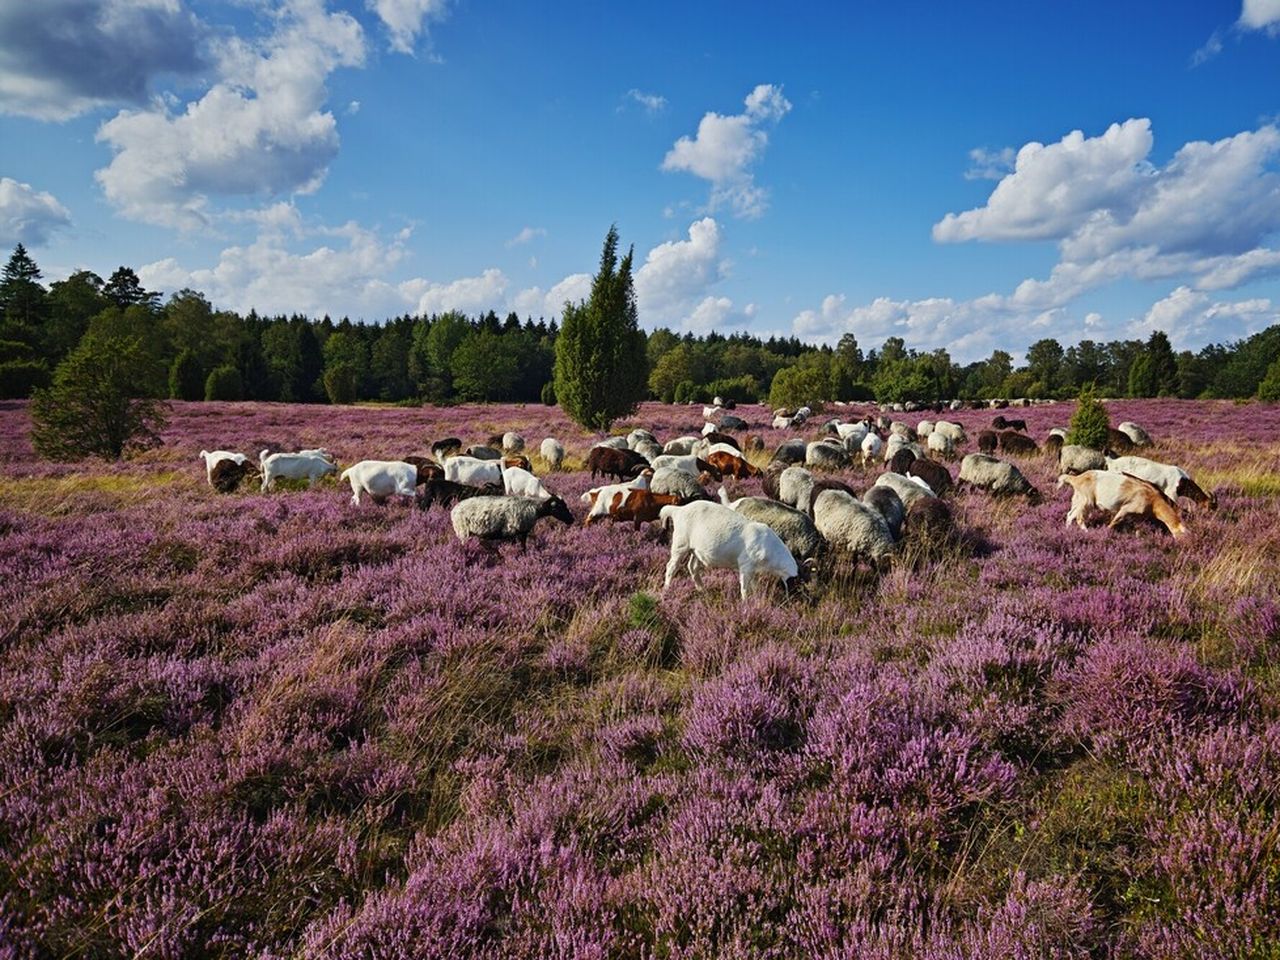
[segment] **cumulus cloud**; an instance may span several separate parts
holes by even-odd
[[[688,239],[664,242],[652,248],[635,274],[634,280],[641,322],[653,326],[682,322],[691,315],[695,305],[705,297],[709,288],[724,277],[728,268],[720,254],[722,240],[718,223],[710,216],[690,224]]]
[[[108,200],[127,218],[193,230],[209,223],[209,196],[257,196],[316,190],[340,144],[335,119],[325,108],[327,76],[336,68],[363,64],[365,47],[361,26],[348,14],[327,12],[322,0],[287,0],[276,12],[276,29],[260,43],[233,37],[219,49],[220,78],[203,97],[177,112],[166,102],[141,110],[125,110],[101,126],[97,136],[116,154],[109,165],[95,174]]]
[[[556,284],[548,291],[536,286],[523,290],[514,298],[513,307],[520,316],[533,317],[561,317],[566,302],[577,303],[585,299],[589,295],[593,277],[589,273],[576,273],[566,277]]]
[[[506,242],[507,248],[528,243],[537,238],[546,236],[547,231],[544,228],[525,226],[518,234]]]
[[[40,246],[47,242],[49,235],[55,230],[70,224],[70,213],[51,193],[36,190],[29,184],[6,177],[0,177],[0,248],[9,248],[20,242],[29,246]]]
[[[442,19],[447,11],[447,0],[366,0],[366,7],[375,12],[390,32],[390,48],[397,52],[411,54],[420,35],[426,31],[426,26],[429,21]]]
[[[730,315],[733,307],[733,301],[726,297],[707,296],[698,304],[687,318],[683,321],[682,326],[685,330],[703,334],[723,327]]]
[[[1180,286],[1151,307],[1143,318],[1131,325],[1131,335],[1145,337],[1157,329],[1167,333],[1175,349],[1195,348],[1209,342],[1219,342],[1244,338],[1280,321],[1280,309],[1267,298],[1257,298],[1239,301],[1214,301],[1205,292]]]
[[[965,180],[984,179],[1000,180],[1012,171],[1016,156],[1015,150],[1011,146],[996,150],[979,147],[969,151],[971,166],[964,174]]]
[[[632,87],[627,93],[626,97],[638,104],[651,116],[655,115],[663,111],[667,105],[666,98],[657,94],[647,93]]]
[[[61,121],[107,105],[145,102],[152,79],[161,74],[191,75],[205,67],[200,51],[207,28],[177,0],[8,0],[0,4],[0,112]]]
[[[1264,29],[1274,35],[1280,27],[1280,0],[1243,0],[1242,9],[1238,22],[1239,26],[1245,29],[1260,30]]]
[[[711,183],[710,210],[728,206],[737,217],[752,218],[761,217],[767,206],[767,191],[755,184],[752,166],[768,145],[767,127],[779,121],[792,108],[779,87],[761,83],[746,97],[744,113],[727,116],[708,111],[701,120],[695,137],[681,137],[666,155],[661,166],[661,170],[689,172]]]

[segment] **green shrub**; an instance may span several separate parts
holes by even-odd
[[[753,403],[758,401],[760,397],[760,387],[756,378],[748,374],[731,378],[724,378],[711,381],[704,388],[707,398],[719,396],[724,399],[744,403]]]
[[[1280,356],[1267,367],[1266,375],[1260,383],[1257,392],[1258,399],[1267,402],[1273,402],[1280,401]]]
[[[206,380],[202,373],[198,359],[190,349],[184,349],[172,363],[169,373],[169,394],[171,398],[187,401],[199,401],[205,396]]]
[[[679,383],[676,388],[674,394],[674,402],[678,404],[683,404],[696,401],[698,398],[699,389],[693,381],[686,380]]]
[[[11,360],[0,363],[0,399],[19,399],[29,397],[35,389],[48,386],[50,379],[50,372],[44,361],[32,360]]]
[[[323,377],[324,387],[331,404],[350,404],[355,402],[357,395],[357,371],[353,365],[344,362],[340,362],[326,369]]]
[[[1108,434],[1110,427],[1109,417],[1104,404],[1098,398],[1092,385],[1081,388],[1077,409],[1071,420],[1066,443],[1076,444],[1098,450],[1104,450],[1108,445],[1109,439]]]
[[[549,381],[541,387],[540,397],[541,401],[544,405],[551,406],[556,406],[556,399],[555,390],[553,381]]]
[[[237,368],[231,365],[223,365],[212,370],[205,381],[204,399],[210,401],[234,401],[243,399],[243,384],[241,376]]]

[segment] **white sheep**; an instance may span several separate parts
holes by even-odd
[[[507,432],[503,434],[502,443],[502,448],[505,453],[521,453],[525,447],[525,441],[523,437],[517,433],[513,432]]]
[[[697,436],[690,436],[686,435],[667,442],[663,448],[663,453],[669,455],[687,455],[691,453],[695,445],[699,442],[701,438]]]
[[[550,437],[543,440],[540,446],[540,454],[547,463],[552,471],[558,471],[564,461],[565,451],[563,446],[555,439]]]
[[[1216,509],[1217,503],[1216,496],[1206,492],[1194,482],[1186,470],[1176,465],[1166,464],[1137,456],[1106,457],[1106,470],[1133,476],[1150,483],[1162,491],[1169,500],[1175,503],[1181,495],[1194,501],[1207,504],[1212,509]]]
[[[799,575],[799,565],[779,536],[766,524],[750,520],[722,504],[709,501],[696,501],[682,506],[664,506],[659,513],[663,527],[671,531],[671,555],[665,571],[664,590],[668,588],[681,566],[685,566],[698,589],[703,589],[699,574],[704,569],[735,569],[739,575],[741,597],[745,599],[761,577],[777,578],[788,588]]]
[[[538,500],[548,500],[554,495],[544,487],[538,478],[530,472],[519,467],[510,467],[503,470],[501,475],[505,493],[509,496],[521,496],[528,497]]]
[[[643,442],[656,443],[656,437],[650,431],[640,428],[635,428],[626,436],[626,442],[629,449],[636,450],[639,444]]]
[[[376,501],[380,502],[393,495],[413,497],[416,493],[418,467],[407,462],[391,461],[365,460],[350,466],[340,474],[339,479],[350,483],[353,492],[352,505],[360,505],[360,493],[366,493]]]
[[[926,482],[920,477],[902,475],[888,470],[876,479],[875,486],[889,487],[897,494],[907,509],[918,500],[932,498],[936,495]]]
[[[955,442],[947,435],[935,430],[927,435],[926,446],[931,453],[935,453],[946,459],[951,459],[954,455]]]
[[[443,466],[445,479],[454,482],[474,486],[484,486],[488,484],[501,484],[503,480],[502,475],[503,465],[500,460],[488,460],[467,456],[457,456],[446,460]]]
[[[894,542],[891,531],[883,516],[875,509],[859,501],[842,490],[825,490],[817,496],[814,503],[814,521],[818,531],[828,543],[849,553],[855,558],[867,559],[875,568],[886,569],[894,549]]]
[[[956,446],[962,446],[966,441],[966,435],[964,429],[960,424],[943,420],[940,420],[935,423],[933,432],[940,432],[951,439]]]
[[[473,536],[485,541],[517,540],[523,552],[526,548],[526,541],[538,519],[547,516],[553,517],[566,524],[572,524],[573,518],[563,500],[557,497],[544,500],[535,500],[523,497],[499,496],[480,496],[460,501],[451,511],[451,523],[459,540],[464,542]]]
[[[199,455],[205,462],[208,482],[213,486],[213,469],[216,464],[225,460],[233,461],[238,465],[243,466],[248,459],[246,455],[240,453],[222,450],[208,451],[202,450]]]
[[[916,431],[916,435],[919,440],[925,441],[934,430],[935,425],[933,421],[926,420],[922,420],[917,424]]]
[[[685,471],[695,477],[699,475],[698,457],[692,453],[680,456],[666,454],[656,457],[651,461],[651,465],[655,470],[663,468],[671,468]]]
[[[861,442],[860,446],[862,455],[862,461],[864,466],[871,460],[875,459],[881,454],[884,444],[879,435],[873,432],[869,432]]]
[[[260,452],[259,460],[262,477],[260,491],[265,493],[273,487],[276,479],[306,479],[313,488],[317,480],[324,476],[337,473],[338,469],[335,463],[320,455],[297,453],[281,453],[271,454],[265,449]]]
[[[1091,448],[1076,444],[1065,444],[1059,452],[1059,470],[1064,473],[1081,473],[1093,470],[1106,470],[1106,458],[1103,453]]]
[[[1012,464],[981,453],[972,453],[963,458],[957,480],[957,486],[970,485],[984,489],[998,496],[1020,494],[1026,495],[1034,502],[1039,502],[1040,494],[1017,468]]]
[[[593,446],[617,449],[629,449],[626,437],[620,436],[614,436],[605,439],[594,444]]]
[[[1146,446],[1150,446],[1152,442],[1150,435],[1142,428],[1135,423],[1126,421],[1119,424],[1117,428],[1120,432],[1126,435],[1134,445],[1139,447]]]

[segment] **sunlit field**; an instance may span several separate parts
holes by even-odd
[[[1056,462],[1044,455],[1016,459],[1044,501],[951,494],[958,534],[944,543],[910,542],[887,574],[832,564],[798,597],[771,589],[740,601],[736,575],[712,571],[701,594],[686,576],[661,590],[668,550],[654,529],[581,524],[588,436],[552,407],[342,408],[255,404],[175,404],[162,446],[130,462],[50,464],[34,458],[25,404],[0,403],[0,956],[658,958],[1280,957],[1280,407],[1209,402],[1119,401],[1108,405],[1113,424],[1132,419],[1156,440],[1146,456],[1181,465],[1220,501],[1216,512],[1183,502],[1189,535],[1176,541],[1155,525],[1064,527],[1071,490],[1055,490]],[[570,471],[538,474],[580,517],[573,527],[541,520],[527,550],[457,542],[445,510],[398,502],[352,506],[345,484],[217,494],[207,484],[199,450],[327,447],[342,464],[422,453],[444,435],[476,443],[502,430],[564,442]],[[614,432],[643,425],[664,440],[702,428],[701,408],[647,404]],[[1013,410],[1037,441],[1070,419],[1072,403]],[[771,449],[784,438],[763,406],[737,410]],[[994,411],[960,411],[971,453]],[[884,467],[878,464],[839,474],[861,492]],[[730,495],[759,494],[760,481],[727,481]],[[854,420],[866,407],[827,411]]]

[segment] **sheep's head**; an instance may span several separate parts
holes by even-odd
[[[545,516],[554,518],[567,525],[571,525],[574,521],[573,516],[564,500],[557,496],[553,496],[539,504],[538,516]]]

